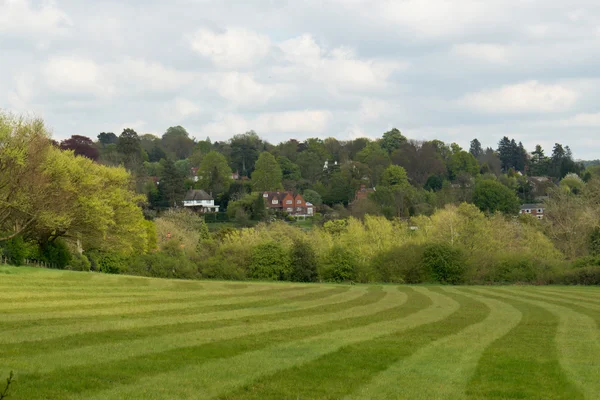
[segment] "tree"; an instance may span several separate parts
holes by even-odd
[[[369,166],[371,182],[372,186],[376,186],[384,170],[390,163],[390,159],[388,154],[377,142],[371,142],[357,154],[357,160]]]
[[[81,156],[86,157],[94,161],[97,161],[99,157],[99,151],[90,138],[84,136],[76,135],[72,135],[71,138],[61,141],[60,146],[61,150],[72,150],[76,156]]]
[[[520,208],[520,202],[518,197],[515,192],[497,181],[491,180],[482,180],[475,185],[473,196],[473,202],[481,211],[490,213],[501,212],[507,214],[517,214]]]
[[[118,137],[112,132],[101,132],[97,137],[100,144],[104,147],[111,144],[116,144],[118,141]]]
[[[179,160],[184,159],[190,156],[194,147],[194,141],[189,136],[188,132],[181,126],[175,126],[167,129],[167,130],[163,135],[161,141],[165,150],[173,155],[175,159]]]
[[[211,151],[203,157],[202,161],[198,170],[199,184],[201,188],[206,190],[215,194],[226,192],[228,190],[232,180],[232,171],[223,155],[216,151]]]
[[[320,206],[322,203],[322,198],[320,194],[314,190],[308,189],[304,191],[303,195],[304,201],[309,202],[315,206]]]
[[[233,169],[239,171],[244,176],[250,176],[254,168],[260,152],[264,150],[264,143],[253,130],[242,134],[236,135],[229,141],[229,145],[231,148],[231,165]]]
[[[461,150],[451,156],[448,162],[448,175],[451,180],[455,180],[462,173],[472,176],[478,175],[480,169],[479,165],[477,161],[473,155],[465,151]]]
[[[264,221],[267,216],[267,211],[264,198],[262,193],[258,193],[256,196],[251,209],[251,214],[252,220],[259,221]]]
[[[252,174],[252,183],[255,191],[267,191],[280,189],[282,186],[282,171],[274,156],[267,152],[262,152],[257,160],[254,172]]]
[[[316,266],[318,261],[314,250],[309,243],[303,240],[296,240],[292,247],[290,259],[291,263],[291,280],[297,282],[313,282],[317,281],[318,275]]]
[[[407,140],[398,129],[394,128],[389,131],[384,133],[381,142],[381,148],[385,149],[390,155],[394,151],[400,148],[401,145],[407,141]]]
[[[531,154],[531,161],[530,176],[544,176],[548,175],[548,158],[545,156],[543,148],[538,144],[535,149]]]
[[[159,191],[163,199],[168,202],[169,207],[175,207],[182,201],[185,194],[185,188],[184,184],[185,180],[185,175],[178,169],[173,161],[169,159],[163,159],[161,163],[163,167],[163,171],[160,177]]]
[[[117,151],[123,155],[124,165],[129,171],[138,171],[141,167],[145,153],[141,145],[141,141],[137,133],[133,129],[127,128],[121,133],[118,139],[117,146]]]
[[[386,168],[383,174],[381,181],[381,186],[387,186],[394,189],[400,189],[407,188],[409,185],[407,174],[404,168],[396,165],[391,165]]]
[[[479,140],[475,138],[470,143],[470,148],[469,152],[477,159],[479,159],[484,153],[483,149]]]
[[[283,181],[290,181],[295,183],[301,179],[301,175],[300,168],[297,164],[293,163],[290,159],[284,156],[280,156],[276,158],[282,171]]]

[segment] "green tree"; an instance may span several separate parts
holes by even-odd
[[[518,197],[514,191],[497,181],[491,180],[481,180],[475,186],[473,197],[473,203],[482,211],[491,213],[500,212],[507,214],[518,214],[520,207],[520,202]]]
[[[370,171],[371,185],[375,187],[378,183],[384,170],[391,162],[388,154],[377,142],[371,142],[357,154],[357,160],[369,166]]]
[[[185,180],[185,175],[178,169],[173,161],[169,159],[161,161],[163,168],[160,178],[159,191],[163,199],[168,202],[170,207],[175,207],[182,201],[185,194],[185,188],[184,184]]]
[[[264,143],[254,131],[250,131],[243,134],[236,135],[228,142],[231,149],[231,164],[232,168],[238,171],[244,176],[250,176],[255,167],[255,163],[259,157],[259,153],[264,150]]]
[[[320,206],[322,203],[322,198],[320,194],[316,191],[311,189],[306,189],[303,193],[303,197],[306,202],[309,202],[315,206]]]
[[[381,181],[381,185],[390,187],[394,189],[401,189],[405,188],[409,186],[408,177],[406,172],[404,168],[396,165],[389,165],[385,170],[382,177]]]
[[[120,134],[117,144],[117,149],[120,154],[122,154],[125,168],[133,172],[139,172],[142,166],[142,162],[146,160],[147,156],[141,145],[141,141],[137,133],[133,129],[127,128]]]
[[[469,152],[477,159],[478,159],[482,156],[484,152],[482,147],[481,144],[478,139],[474,138],[470,143],[470,147]]]
[[[262,193],[258,193],[255,197],[255,199],[252,205],[251,212],[251,216],[253,220],[258,221],[264,221],[267,216],[267,211],[265,201]]]
[[[278,163],[273,155],[267,152],[262,152],[257,160],[254,172],[252,174],[252,179],[253,189],[256,191],[267,191],[280,189],[282,186],[282,171]]]
[[[201,188],[206,190],[215,194],[226,192],[228,190],[232,180],[232,171],[223,155],[216,151],[211,151],[203,157],[202,161],[198,170],[199,184]]]
[[[161,139],[162,145],[167,152],[172,154],[176,160],[185,159],[191,155],[194,145],[194,141],[189,136],[188,132],[181,126],[169,127]]]
[[[314,282],[318,280],[317,263],[318,262],[316,254],[314,250],[308,242],[303,240],[296,240],[293,245],[290,258],[291,260],[291,280],[297,282]]]
[[[394,128],[389,131],[384,133],[381,142],[381,147],[385,150],[390,154],[401,147],[407,140],[398,129]]]
[[[450,158],[448,162],[448,168],[449,178],[452,180],[456,179],[461,173],[465,173],[471,176],[474,176],[478,174],[480,169],[479,165],[477,161],[473,155],[465,151],[461,150],[453,154]]]
[[[110,144],[116,144],[118,141],[118,137],[112,132],[102,132],[97,136],[98,140],[99,143],[104,147]]]

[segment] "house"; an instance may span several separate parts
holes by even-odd
[[[375,192],[375,188],[366,188],[366,185],[362,184],[360,187],[360,189],[355,192],[355,197],[354,201],[362,200],[363,199],[367,199],[369,193],[373,193]]]
[[[286,192],[278,192],[264,192],[263,197],[265,201],[267,209],[278,211],[285,212],[289,215],[296,216],[314,216],[314,207],[310,202],[306,202],[300,193]]]
[[[542,204],[523,204],[520,209],[520,214],[525,214],[532,215],[537,218],[541,220],[544,216],[545,206]]]
[[[184,207],[188,207],[193,210],[202,213],[206,213],[219,212],[219,206],[214,204],[214,200],[212,196],[203,190],[196,190],[191,189],[187,193],[183,201]]]

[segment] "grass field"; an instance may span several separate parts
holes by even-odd
[[[0,386],[11,370],[17,375],[10,399],[449,399],[600,399],[600,289],[587,287],[485,287],[308,285],[281,283],[189,282],[22,268],[0,267]]]

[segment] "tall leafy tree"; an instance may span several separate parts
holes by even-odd
[[[473,155],[465,151],[459,151],[451,156],[448,165],[448,170],[449,178],[452,180],[456,179],[462,172],[471,176],[474,176],[478,174],[480,169],[479,165],[477,161]]]
[[[98,141],[103,147],[112,144],[116,144],[118,141],[118,137],[112,132],[102,132],[97,136],[98,140]]]
[[[398,129],[394,128],[389,131],[384,133],[381,140],[381,147],[385,150],[390,154],[401,147],[402,144],[407,140]]]
[[[473,203],[482,211],[491,213],[500,212],[507,214],[517,214],[520,208],[520,201],[515,192],[498,181],[490,180],[484,180],[476,183],[473,195]]]
[[[203,157],[202,161],[198,170],[199,184],[201,188],[213,193],[215,195],[228,191],[230,185],[232,180],[232,171],[223,155],[215,151],[211,151]]]
[[[370,176],[372,187],[377,185],[382,174],[385,169],[391,162],[388,154],[386,150],[382,149],[380,145],[376,142],[371,142],[362,150],[357,155],[357,160],[369,166],[370,172]]]
[[[59,147],[63,150],[72,150],[75,155],[86,157],[94,161],[98,160],[99,156],[99,151],[92,140],[88,137],[77,135],[73,135],[68,139],[62,140]]]
[[[250,176],[255,167],[255,164],[260,154],[264,149],[264,144],[255,131],[250,131],[243,134],[235,135],[229,142],[231,154],[231,164],[232,168],[244,176]]]
[[[195,142],[189,137],[189,133],[181,126],[169,127],[163,135],[161,140],[163,147],[166,151],[168,153],[172,154],[177,161],[188,157],[191,155]]]
[[[252,174],[252,181],[253,189],[257,191],[265,191],[276,190],[282,188],[282,178],[283,176],[281,168],[273,155],[267,152],[262,152],[259,157],[256,163],[254,172]]]
[[[477,138],[474,138],[470,143],[470,147],[469,152],[477,159],[478,159],[483,155],[484,151],[480,142]]]
[[[163,166],[162,174],[160,177],[159,191],[163,200],[167,202],[170,207],[175,207],[182,201],[185,194],[185,175],[178,169],[173,161],[169,159],[164,159],[161,163]]]
[[[133,129],[127,128],[121,133],[118,139],[117,146],[117,150],[123,157],[125,167],[131,171],[138,171],[141,167],[142,163],[147,156],[141,145],[141,141],[137,133]]]

